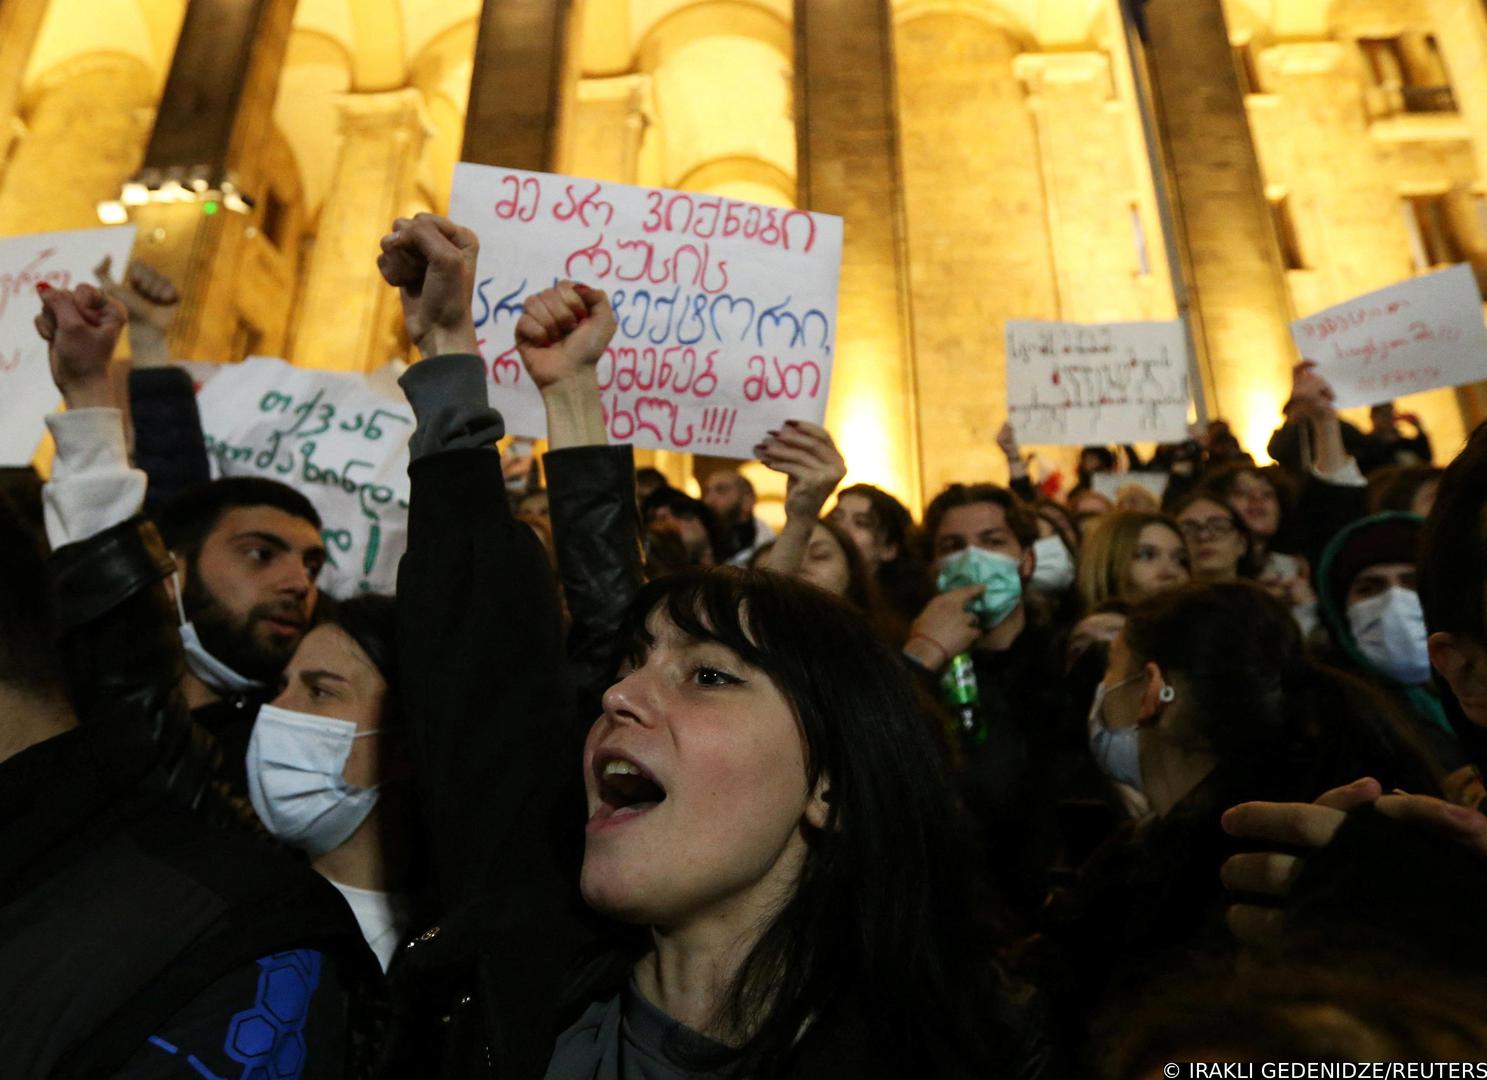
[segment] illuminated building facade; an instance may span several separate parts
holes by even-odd
[[[138,253],[188,285],[174,343],[178,356],[225,361],[267,352],[310,366],[366,371],[405,353],[394,298],[375,275],[376,241],[394,215],[446,208],[452,168],[461,159],[698,191],[841,214],[848,220],[837,365],[828,417],[857,479],[879,482],[917,504],[947,481],[1003,474],[993,437],[1004,416],[1002,322],[1009,318],[1115,321],[1190,317],[1205,410],[1226,417],[1257,456],[1277,419],[1293,357],[1289,319],[1437,266],[1468,260],[1487,281],[1487,12],[1482,0],[1148,0],[1137,15],[1110,0],[579,0],[0,0],[0,234],[95,226],[100,216],[139,224]],[[1410,398],[1446,455],[1487,412],[1487,395],[1473,388]],[[680,481],[694,463],[663,453],[657,463]]]

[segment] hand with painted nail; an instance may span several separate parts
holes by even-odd
[[[1224,813],[1221,823],[1226,833],[1241,839],[1275,844],[1304,852],[1300,855],[1275,851],[1253,852],[1232,856],[1224,864],[1220,874],[1226,889],[1253,897],[1284,901],[1302,868],[1305,850],[1326,848],[1353,810],[1370,805],[1380,814],[1456,841],[1480,856],[1487,859],[1487,818],[1475,809],[1454,805],[1437,798],[1398,791],[1385,795],[1376,779],[1364,778],[1327,792],[1310,804],[1251,802],[1233,807]],[[1227,914],[1228,925],[1237,938],[1253,945],[1274,940],[1281,928],[1284,917],[1280,908],[1252,902],[1232,905]]]
[[[385,281],[398,289],[408,335],[424,358],[455,353],[476,353],[478,349],[471,307],[479,245],[477,235],[443,217],[422,212],[411,219],[399,218],[394,222],[392,232],[382,238],[378,266]]]
[[[845,477],[846,465],[829,432],[817,425],[804,421],[788,421],[777,431],[770,432],[764,441],[754,448],[758,459],[769,468],[784,474],[788,477],[785,502],[787,517],[809,520],[814,526],[826,501]]]
[[[524,312],[516,324],[516,346],[528,373],[537,387],[544,392],[581,377],[591,377],[616,329],[616,319],[607,296],[603,291],[567,280],[524,299]]]
[[[110,365],[119,336],[127,322],[127,313],[123,305],[89,284],[81,284],[74,290],[37,286],[43,309],[33,322],[39,334],[49,345],[48,353],[53,379],[69,409],[118,405],[110,386]]]

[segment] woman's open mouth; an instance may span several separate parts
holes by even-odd
[[[632,760],[616,754],[602,753],[596,756],[593,766],[601,806],[589,817],[588,827],[590,831],[617,825],[636,818],[654,809],[666,799],[666,790],[644,768]]]

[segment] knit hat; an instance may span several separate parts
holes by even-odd
[[[1328,592],[1339,609],[1345,608],[1347,595],[1355,578],[1370,566],[1393,563],[1416,564],[1423,520],[1415,515],[1392,513],[1376,515],[1363,519],[1339,536],[1332,547],[1330,565],[1326,567]]]

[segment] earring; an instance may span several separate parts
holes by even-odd
[[[1164,685],[1159,692],[1158,697],[1159,702],[1166,704],[1172,703],[1175,699],[1176,694],[1174,688],[1169,685]]]

